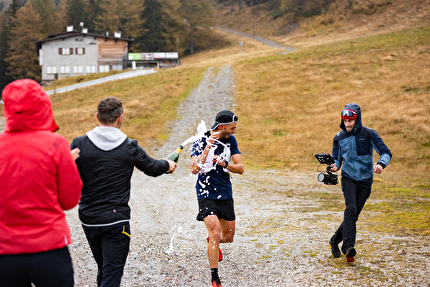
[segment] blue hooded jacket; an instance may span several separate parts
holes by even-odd
[[[392,156],[391,152],[375,130],[362,126],[361,115],[361,111],[360,106],[354,103],[351,103],[346,105],[344,109],[349,109],[355,111],[358,115],[354,129],[350,132],[347,133],[343,120],[341,120],[340,128],[343,130],[336,134],[333,140],[333,146],[332,155],[338,170],[343,166],[342,171],[342,177],[347,177],[357,182],[372,183],[373,181],[373,148],[381,156],[377,164],[381,164],[384,169],[389,163]]]

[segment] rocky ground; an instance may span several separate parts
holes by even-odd
[[[342,219],[342,211],[327,211],[321,208],[322,200],[308,196],[309,192],[320,192],[341,193],[339,186],[324,186],[317,182],[315,173],[305,173],[298,171],[273,170],[269,171],[249,170],[246,166],[244,175],[233,175],[234,196],[237,216],[235,241],[230,244],[221,244],[225,256],[218,269],[224,286],[429,286],[430,252],[430,242],[428,237],[409,236],[395,236],[391,234],[367,232],[365,226],[358,225],[357,251],[356,262],[347,264],[344,256],[336,259],[331,258],[328,240]],[[206,230],[204,224],[195,220],[198,208],[194,186],[197,178],[189,172],[189,144],[182,153],[175,173],[153,179],[136,171],[132,179],[132,194],[131,247],[121,286],[210,286],[210,274],[206,253]],[[197,125],[203,120],[207,126],[211,125],[217,112],[223,109],[234,109],[234,72],[230,66],[224,66],[218,69],[209,68],[200,86],[193,91],[179,109],[180,118],[171,125],[171,137],[163,146],[154,151],[153,156],[159,158],[165,157],[178,145],[196,133]],[[76,208],[66,213],[74,242],[70,247],[76,275],[76,286],[95,286],[97,268],[79,222]],[[367,218],[365,208],[360,218]],[[240,115],[239,116],[238,133],[240,133]]]

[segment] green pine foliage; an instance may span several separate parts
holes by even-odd
[[[161,3],[157,0],[145,0],[144,4],[145,8],[141,16],[145,23],[143,24],[144,34],[140,35],[136,40],[134,45],[136,45],[139,51],[147,52],[166,51],[166,41],[163,35],[162,12],[162,7]]]

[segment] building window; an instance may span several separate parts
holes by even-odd
[[[85,53],[85,48],[76,48],[75,51],[76,54],[79,55],[84,55]]]
[[[56,66],[47,66],[47,74],[55,74],[57,73],[56,68]]]
[[[110,71],[109,70],[109,65],[99,65],[99,72],[101,73]]]
[[[68,66],[60,66],[60,73],[63,74],[70,74],[70,67]]]
[[[96,66],[94,65],[87,65],[86,68],[86,74],[95,73],[96,73]]]
[[[69,55],[73,54],[73,48],[59,48],[59,54],[62,55]]]
[[[82,74],[83,72],[83,66],[73,66],[73,73],[76,74]]]

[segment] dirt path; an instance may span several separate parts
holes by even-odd
[[[219,271],[224,287],[235,286],[429,286],[430,250],[428,237],[398,237],[387,234],[372,234],[359,224],[358,230],[356,263],[346,265],[345,258],[332,259],[328,244],[328,240],[342,219],[342,211],[326,211],[320,207],[325,201],[309,195],[316,192],[340,193],[339,186],[329,187],[318,184],[315,173],[307,173],[284,171],[252,171],[248,169],[243,176],[233,175],[234,194],[237,218],[237,231],[234,243],[221,245],[225,260],[220,264]],[[194,188],[196,177],[189,173],[189,144],[180,157],[178,170],[173,174],[152,179],[136,171],[132,179],[132,218],[131,222],[132,238],[131,248],[121,286],[209,286],[210,276],[206,253],[206,233],[204,224],[195,220],[197,212],[197,202]],[[230,66],[224,66],[218,69],[209,68],[200,86],[191,93],[179,110],[180,119],[172,124],[171,139],[156,151],[155,158],[164,157],[187,138],[195,134],[197,125],[203,119],[209,127],[218,111],[226,108],[234,110],[234,72]],[[95,286],[96,266],[77,218],[77,209],[67,212],[74,244],[70,246],[76,274],[76,286]],[[365,209],[360,218],[365,219],[369,214]],[[240,118],[238,131],[240,134]]]

